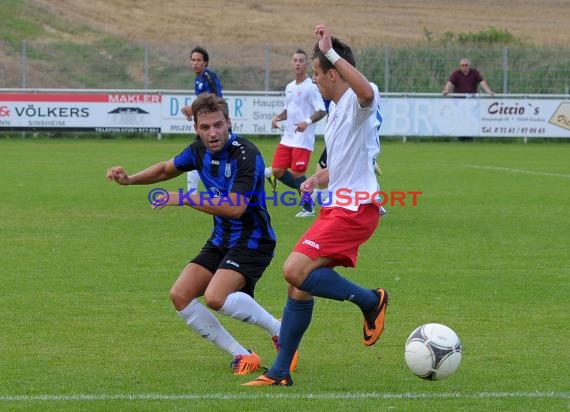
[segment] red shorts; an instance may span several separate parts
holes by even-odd
[[[311,154],[312,153],[309,149],[291,147],[279,144],[274,154],[272,164],[272,168],[283,169],[290,169],[296,173],[305,173],[309,165]]]
[[[371,237],[378,225],[380,218],[380,209],[374,203],[361,205],[357,212],[337,207],[322,207],[317,219],[313,224],[301,237],[293,250],[302,253],[315,261],[319,257],[326,257],[333,261],[330,266],[336,266],[355,267],[359,248],[363,243]]]

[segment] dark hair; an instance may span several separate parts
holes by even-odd
[[[304,58],[308,58],[307,54],[304,50],[299,48],[299,49],[296,50],[294,54],[302,54],[306,57]]]
[[[228,105],[225,99],[216,95],[212,93],[202,93],[193,101],[191,106],[194,119],[196,124],[198,115],[203,114],[207,114],[216,112],[221,111],[227,121],[229,118],[229,110]]]
[[[190,54],[190,56],[194,53],[196,52],[201,54],[202,55],[204,60],[206,63],[206,65],[209,61],[209,55],[207,51],[202,47],[201,46],[197,46],[193,48]]]
[[[354,56],[350,47],[336,38],[332,36],[332,47],[337,54],[344,59],[353,66],[356,67],[356,64]],[[320,66],[325,72],[335,67],[325,56],[324,53],[320,50],[318,41],[314,46],[312,59],[318,59]]]

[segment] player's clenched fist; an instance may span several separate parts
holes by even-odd
[[[325,24],[317,24],[314,29],[314,33],[319,39],[319,49],[324,53],[325,53],[332,48],[332,43],[331,34],[329,30]]]
[[[119,166],[115,166],[108,169],[106,175],[107,180],[112,181],[116,181],[118,184],[125,185],[129,184],[129,180],[128,175],[123,167]]]

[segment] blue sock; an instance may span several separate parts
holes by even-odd
[[[295,179],[290,171],[286,170],[284,174],[280,177],[277,179],[282,182],[288,186],[293,188],[300,189],[298,188],[300,187],[296,186],[296,181]]]
[[[331,268],[321,267],[311,271],[300,287],[298,288],[315,296],[342,301],[348,300],[359,306],[362,311],[367,311],[373,308],[378,302],[378,296],[373,290],[364,288],[342,277]]]
[[[302,183],[307,180],[306,176],[303,175],[295,179],[295,186],[299,191],[299,193],[301,197],[301,202],[302,206],[305,211],[312,212],[314,203],[310,195],[306,193],[301,193],[300,188]]]
[[[290,364],[303,336],[311,321],[313,310],[314,300],[296,300],[289,297],[284,309],[279,337],[279,351],[275,360],[267,373],[270,377],[282,377],[290,374]]]
[[[300,189],[302,183],[308,179],[304,175],[299,177],[294,180],[295,184],[295,188]]]
[[[288,186],[294,188],[298,190],[300,195],[303,196],[300,192],[300,187],[302,183],[306,180],[306,176],[301,176],[295,179],[291,172],[287,170],[282,176],[277,179],[282,182]],[[304,210],[311,212],[313,211],[313,201],[302,201],[302,205]]]

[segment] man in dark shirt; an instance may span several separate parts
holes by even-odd
[[[452,72],[442,92],[444,96],[450,93],[461,93],[472,94],[477,93],[479,83],[489,95],[494,96],[494,92],[490,88],[478,70],[470,67],[471,65],[470,61],[466,58],[462,58],[460,61],[460,69],[456,70]]]
[[[473,94],[477,93],[479,83],[489,95],[494,96],[494,92],[490,88],[478,70],[471,68],[471,64],[468,58],[462,58],[460,61],[460,69],[456,70],[452,72],[442,92],[444,96],[448,95],[450,93],[454,93]],[[460,136],[457,138],[461,141],[472,141],[474,137],[466,136]]]
[[[171,159],[157,163],[134,174],[129,174],[121,165],[108,168],[107,179],[122,185],[140,185],[157,183],[174,178],[186,171],[197,170],[207,192],[199,194],[176,192],[164,192],[158,197],[151,199],[153,209],[160,209],[166,206],[189,206],[196,210],[213,216],[213,231],[201,250],[183,269],[170,291],[170,298],[178,314],[187,325],[201,336],[232,355],[231,366],[235,375],[242,375],[259,369],[261,360],[259,356],[245,348],[224,328],[215,315],[197,299],[201,296],[209,309],[246,323],[257,325],[266,331],[272,339],[276,350],[281,323],[253,299],[256,283],[272,260],[276,241],[264,199],[264,164],[262,156],[256,146],[248,140],[230,132],[231,124],[227,103],[224,99],[211,93],[202,93],[191,103],[196,132],[199,138]],[[192,236],[192,224],[197,225],[195,221],[170,230],[185,231],[186,236]],[[156,241],[168,241],[167,232],[164,236]]]

